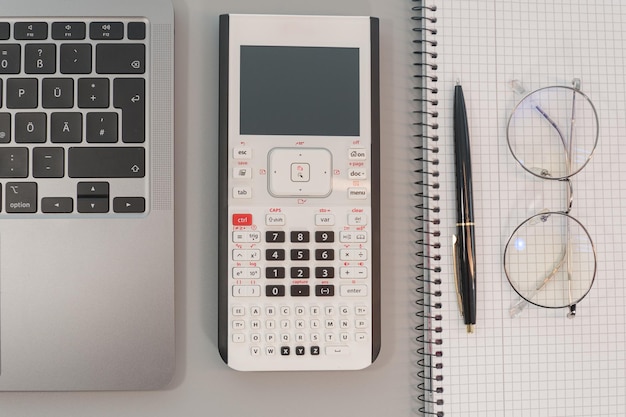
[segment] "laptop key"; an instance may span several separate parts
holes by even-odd
[[[41,211],[45,213],[71,213],[73,210],[73,199],[69,197],[46,197],[41,199]]]
[[[74,81],[70,78],[47,78],[42,80],[42,106],[45,108],[72,108],[74,103]]]
[[[6,105],[8,108],[19,109],[33,109],[37,107],[38,101],[38,80],[34,78],[9,78],[6,83]]]
[[[43,40],[47,39],[48,35],[48,24],[45,22],[16,22],[14,26],[14,38],[18,40]]]
[[[78,106],[81,108],[105,108],[109,107],[109,79],[103,78],[82,78],[78,80]]]
[[[142,147],[71,147],[68,151],[68,175],[72,178],[143,178],[145,175],[145,149]]]
[[[145,210],[145,199],[142,197],[117,197],[113,199],[113,208],[114,212],[119,213],[143,213]]]
[[[145,44],[130,44],[126,43],[112,44],[103,44],[96,45],[96,72],[99,74],[141,74],[145,73]]]
[[[24,147],[12,147],[4,148],[0,147],[0,178],[26,178],[28,175],[29,162],[28,153],[28,148]]]
[[[0,143],[9,143],[11,139],[11,113],[0,113]]]
[[[20,72],[21,64],[21,49],[20,45],[16,44],[7,44],[5,45],[0,45],[0,74],[17,74]]]
[[[64,175],[64,149],[60,147],[35,147],[32,152],[33,176],[35,178],[62,178]]]
[[[53,44],[26,44],[24,52],[24,69],[27,74],[54,74],[56,70],[56,46]]]
[[[142,78],[116,78],[113,83],[113,101],[114,107],[122,109],[122,140],[126,143],[143,143],[145,140],[145,80]]]
[[[63,74],[90,74],[92,67],[92,46],[89,44],[62,44],[60,47],[60,72]]]
[[[33,213],[37,212],[37,183],[29,182],[10,182],[6,184],[5,196],[6,194],[6,204],[5,208],[7,213]]]
[[[23,113],[17,113],[15,116],[15,143],[42,143],[46,142],[47,130],[47,115],[43,112],[27,112]]]

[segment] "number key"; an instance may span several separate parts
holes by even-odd
[[[309,232],[307,231],[292,231],[290,235],[291,239],[291,242],[298,243],[302,243],[309,242]]]
[[[267,267],[266,270],[266,278],[269,279],[280,279],[285,278],[285,268],[283,267]]]
[[[330,278],[334,278],[334,268],[332,267],[317,267],[316,266],[315,271],[316,278],[325,279]]]
[[[315,252],[315,259],[324,261],[329,260],[334,260],[334,250],[330,249],[316,249]]]
[[[8,45],[0,45],[0,74],[17,74],[20,72],[21,56],[21,50],[20,45],[16,44],[10,44]]]
[[[285,260],[285,250],[281,249],[267,249],[266,252],[266,260],[271,261],[278,261]]]
[[[308,267],[292,267],[290,271],[291,278],[298,279],[298,278],[303,279],[308,279],[310,275],[310,271]]]
[[[291,255],[291,260],[301,261],[305,261],[310,259],[310,251],[307,249],[294,249],[290,251]]]
[[[315,232],[315,241],[319,243],[327,243],[334,242],[334,232],[332,231],[317,231],[319,232]]]
[[[269,297],[280,297],[285,296],[285,286],[283,285],[270,285],[266,286],[266,296]]]
[[[285,242],[285,232],[281,231],[267,231],[266,234],[266,242],[281,242],[279,243]]]

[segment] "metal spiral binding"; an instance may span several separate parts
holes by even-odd
[[[441,383],[443,377],[440,371],[443,367],[440,358],[444,355],[441,349],[442,341],[440,289],[441,280],[438,275],[441,271],[439,250],[441,246],[438,213],[440,212],[438,191],[439,187],[438,131],[437,88],[438,79],[435,73],[437,70],[436,5],[424,5],[425,1],[432,3],[438,0],[411,0],[416,4],[411,8],[414,14],[411,18],[417,25],[413,30],[417,36],[414,41],[417,73],[414,77],[415,103],[418,109],[413,112],[417,118],[413,124],[417,132],[414,136],[417,143],[414,147],[418,155],[414,159],[417,167],[414,171],[415,176],[417,223],[415,231],[418,237],[416,241],[417,250],[416,255],[418,261],[415,267],[418,271],[416,278],[420,285],[415,289],[418,296],[416,302],[418,323],[415,328],[418,334],[416,338],[418,358],[417,365],[420,369],[417,374],[420,381],[417,386],[420,405],[419,411],[425,415],[443,417],[444,413],[441,409],[444,403],[442,398],[443,390]]]

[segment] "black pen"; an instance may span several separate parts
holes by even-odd
[[[454,99],[454,142],[457,198],[458,205],[457,222],[457,234],[454,244],[455,272],[455,278],[461,311],[468,333],[473,333],[473,329],[476,322],[476,269],[472,188],[471,159],[469,133],[465,103],[462,86],[457,82]]]

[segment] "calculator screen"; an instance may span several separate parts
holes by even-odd
[[[359,104],[359,48],[329,47],[253,46],[241,46],[240,65],[240,133],[246,135],[296,135],[319,136],[360,136]]]

